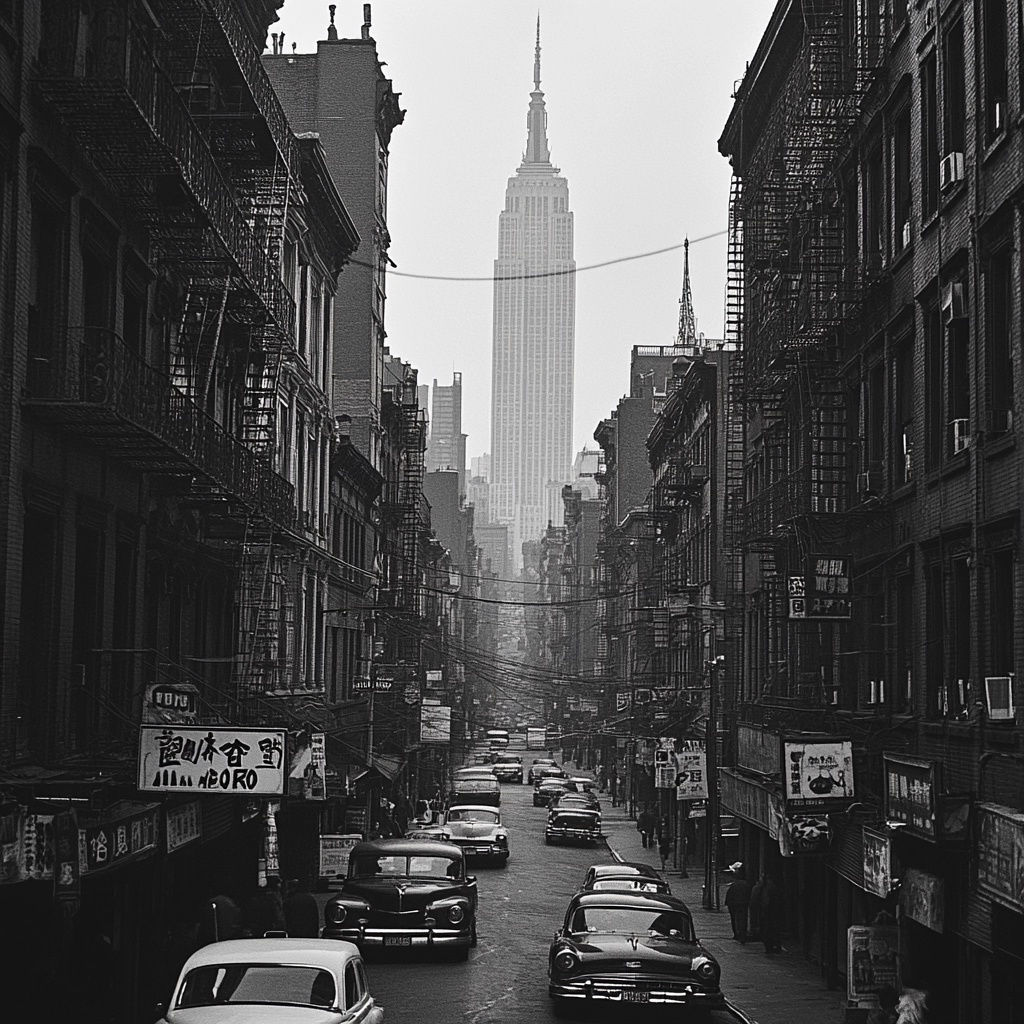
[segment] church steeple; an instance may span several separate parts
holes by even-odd
[[[528,117],[528,136],[526,150],[520,170],[530,165],[535,166],[539,165],[546,169],[550,168],[550,153],[546,136],[547,119],[543,93],[540,88],[540,16],[538,13],[534,71],[534,90],[531,94]]]
[[[677,341],[677,346],[695,347],[697,343],[696,324],[692,300],[688,256],[688,237],[684,242],[684,265],[682,291],[681,295]]]

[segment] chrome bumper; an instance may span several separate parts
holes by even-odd
[[[548,827],[545,833],[547,839],[554,840],[562,839],[579,842],[583,841],[588,842],[600,842],[603,834],[599,831],[592,831],[588,830],[556,828]]]
[[[606,979],[589,979],[578,981],[549,984],[549,997],[558,999],[591,1000],[609,1002],[663,1005],[697,1005],[714,1008],[726,1005],[722,991],[709,991],[696,982],[674,985],[670,987],[659,987],[658,982],[636,984],[631,978],[620,982]]]
[[[472,935],[470,930],[440,929],[411,929],[407,930],[364,928],[324,927],[320,937],[327,939],[342,939],[364,947],[404,949],[454,948],[471,945]],[[410,941],[389,941],[393,939]]]

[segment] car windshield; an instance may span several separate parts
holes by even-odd
[[[492,812],[482,809],[455,808],[450,810],[447,816],[447,822],[478,822],[494,824],[498,824],[499,816],[497,812]]]
[[[624,878],[599,879],[592,884],[590,888],[595,891],[608,890],[630,890],[656,893],[664,891],[664,885],[651,879],[646,879],[640,876],[632,876]]]
[[[462,862],[447,857],[419,854],[410,856],[400,855],[365,855],[354,858],[351,863],[349,877],[359,879],[365,878],[402,877],[463,879]]]
[[[495,763],[501,765],[519,765],[520,761],[518,757],[514,755],[499,755]]]
[[[670,936],[693,942],[694,938],[691,920],[681,912],[656,908],[592,906],[578,908],[573,915],[569,930],[573,935],[600,932]]]
[[[176,1003],[176,1008],[185,1008],[229,1004],[293,1005],[315,1007],[331,1007],[336,1005],[336,988],[333,974],[323,969],[314,967],[258,963],[252,964],[243,963],[205,966],[194,969],[186,975]]]

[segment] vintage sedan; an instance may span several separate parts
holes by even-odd
[[[190,956],[183,967],[168,1008],[159,1007],[164,1024],[234,1024],[239,1021],[274,1024],[381,1024],[385,1014],[370,994],[362,959],[356,946],[348,942],[292,938],[228,940],[208,944]]]
[[[560,807],[581,807],[600,812],[601,806],[599,799],[593,793],[584,793],[567,790],[552,797],[548,805],[550,811]]]
[[[604,877],[631,875],[637,875],[658,880],[662,877],[654,866],[645,862],[621,861],[619,862],[609,862],[592,865],[587,869],[582,888],[589,888],[595,880]]]
[[[546,778],[555,778],[562,779],[567,781],[569,777],[568,772],[561,768],[553,765],[551,766],[536,766],[532,773],[532,781],[535,787]]]
[[[518,754],[504,752],[499,754],[493,764],[493,772],[501,782],[523,783],[523,766],[522,759]]]
[[[561,928],[556,932],[549,951],[549,993],[559,1012],[568,1012],[585,1004],[595,1006],[614,1002],[708,1009],[724,1007],[719,964],[697,939],[689,910],[683,901],[670,895],[637,892],[585,891],[577,893],[570,902]]]
[[[325,904],[323,938],[349,940],[361,948],[410,948],[426,951],[448,952],[457,959],[467,959],[469,948],[476,940],[477,879],[466,874],[464,854],[459,846],[432,839],[383,839],[358,843],[350,852],[349,869],[342,889]]]
[[[635,891],[666,894],[671,894],[671,888],[668,882],[662,879],[649,877],[637,874],[615,874],[600,875],[583,888],[592,891],[606,891],[610,890],[627,891]]]
[[[428,839],[443,842],[451,842],[452,838],[451,832],[441,824],[434,825],[426,825],[410,827],[404,834],[404,837],[408,839]]]
[[[445,816],[444,827],[449,834],[453,843],[461,847],[467,860],[480,859],[497,862],[501,866],[506,866],[510,855],[508,831],[502,824],[500,811],[492,806],[470,805],[457,805],[449,808]]]
[[[542,779],[539,784],[535,786],[533,794],[533,806],[538,807],[544,807],[548,806],[550,800],[555,796],[566,791],[567,784],[564,779],[556,778]]]
[[[556,760],[552,758],[535,758],[527,773],[527,781],[531,784],[535,783],[537,774],[544,768],[559,768]]]
[[[557,843],[568,843],[596,845],[602,841],[601,816],[599,811],[579,806],[570,805],[557,807],[549,812],[545,833],[545,844],[550,845]]]

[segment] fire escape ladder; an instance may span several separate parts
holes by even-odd
[[[279,591],[277,584],[277,558],[275,554],[273,528],[265,519],[249,516],[242,546],[241,587],[239,614],[239,695],[252,697],[277,687],[280,668]]]
[[[738,347],[742,345],[743,310],[744,298],[744,268],[742,182],[739,176],[733,175],[730,186],[728,218],[726,299],[724,322],[725,326],[724,339],[727,344]]]
[[[815,374],[809,369],[805,386],[813,397],[811,412],[810,477],[810,512],[835,514],[844,510],[845,500],[847,450],[846,411],[845,400],[836,375],[826,371]]]
[[[402,441],[404,461],[404,469],[400,499],[401,509],[401,553],[403,585],[403,601],[407,609],[415,610],[417,603],[419,568],[420,507],[423,486],[425,419],[415,402],[414,390],[411,401],[404,401],[402,407]]]
[[[742,606],[744,596],[743,551],[743,511],[745,492],[746,437],[746,412],[743,397],[743,352],[739,350],[731,355],[727,379],[725,442],[725,504],[723,545],[727,562],[727,604]]]

